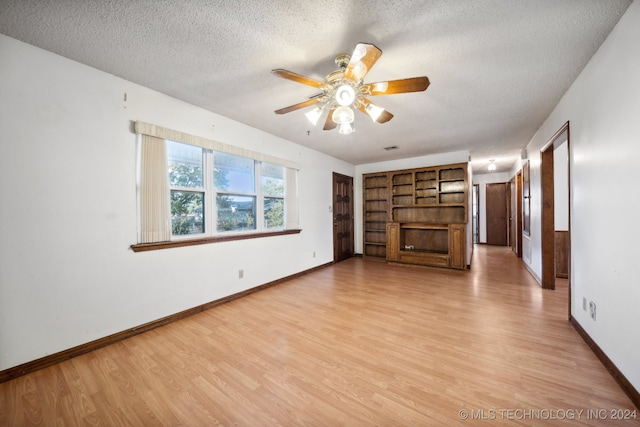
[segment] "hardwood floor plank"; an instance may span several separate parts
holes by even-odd
[[[125,426],[134,425],[359,426],[452,425],[546,425],[548,420],[508,416],[507,410],[534,411],[591,410],[636,409],[622,390],[567,320],[567,288],[559,283],[557,291],[542,290],[516,257],[506,248],[483,246],[476,248],[471,272],[389,264],[354,258],[274,286],[114,344],[0,384],[0,426],[59,425]],[[557,420],[555,425],[640,425],[640,421],[587,418],[585,411],[580,418]],[[467,411],[468,419],[461,417],[461,410]],[[481,418],[493,413],[494,419]]]

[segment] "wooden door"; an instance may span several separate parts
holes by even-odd
[[[487,244],[506,246],[508,241],[508,227],[507,223],[508,215],[508,196],[507,198],[508,187],[507,183],[486,184],[486,216]]]
[[[509,244],[513,252],[517,254],[516,229],[516,220],[515,216],[517,211],[516,206],[517,197],[516,192],[516,177],[514,176],[511,180],[509,184],[510,204],[509,227]]]
[[[557,278],[562,278],[569,279],[569,253],[568,249],[569,241],[569,231],[561,231],[555,230],[555,274]]]
[[[354,248],[354,241],[353,198],[353,178],[343,175],[337,173],[333,173],[333,234],[334,256],[334,262],[338,262],[353,256]]]

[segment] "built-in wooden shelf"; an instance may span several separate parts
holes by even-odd
[[[414,263],[453,268],[466,268],[466,225],[468,221],[468,163],[460,163],[447,165],[367,174],[363,175],[363,204],[364,256],[384,257],[389,261]]]

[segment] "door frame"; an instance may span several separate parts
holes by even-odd
[[[567,248],[569,263],[568,269],[569,317],[571,313],[571,197],[571,170],[570,129],[568,120],[553,136],[541,150],[541,241],[542,263],[542,288],[555,290],[555,247],[554,168],[554,150],[566,141],[567,147],[568,169],[568,213],[569,217],[568,234],[568,248]]]
[[[512,212],[512,218],[515,218],[515,227],[514,231],[515,235],[515,253],[518,258],[522,258],[522,248],[523,224],[522,219],[523,215],[522,210],[523,199],[522,178],[522,169],[520,169],[514,177],[515,183],[515,193],[511,195],[515,200],[515,212]]]
[[[480,242],[480,188],[479,184],[473,184],[472,191],[472,233],[473,237],[472,238],[473,244],[479,244]]]

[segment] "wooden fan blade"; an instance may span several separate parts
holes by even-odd
[[[319,98],[315,98],[309,100],[298,103],[275,111],[276,114],[284,114],[303,108],[319,103],[322,100]]]
[[[369,116],[374,120],[379,123],[385,123],[393,118],[393,114],[389,112],[385,109],[379,107],[372,102],[366,99],[364,99],[356,105],[360,111]],[[378,113],[377,118],[375,110],[379,110],[382,109],[382,111]]]
[[[383,52],[373,44],[369,44],[359,43],[351,56],[350,61],[345,71],[344,78],[357,82],[361,82],[369,71],[380,57]]]
[[[332,118],[335,108],[332,108],[329,112],[324,125],[323,130],[330,130],[334,129],[338,126],[337,125],[333,120]]]
[[[293,81],[310,86],[318,88],[321,88],[326,84],[322,81],[316,80],[287,70],[281,69],[275,69],[270,72],[275,75],[279,77]]]
[[[430,83],[429,79],[425,76],[418,77],[396,80],[365,84],[363,92],[367,93],[367,88],[370,96],[393,94],[415,92],[426,90]]]

